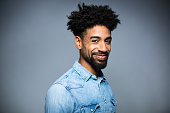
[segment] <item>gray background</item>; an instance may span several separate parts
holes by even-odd
[[[67,15],[70,15],[70,11],[77,10],[77,4],[83,1],[78,0],[60,1],[48,1],[11,1],[1,0],[0,3],[0,113],[44,113],[44,100],[46,92],[50,85],[65,72],[72,67],[73,63],[79,58],[78,50],[74,47],[74,35],[69,31],[67,31]],[[170,39],[169,35],[170,29],[170,18],[169,1],[162,0],[143,0],[139,1],[125,0],[83,0],[88,4],[97,4],[108,5],[120,15],[121,25],[114,31],[112,33],[113,40],[112,45],[112,51],[109,59],[107,68],[103,70],[107,79],[112,87],[115,97],[118,103],[117,109],[117,113],[166,113],[170,112],[170,70]]]

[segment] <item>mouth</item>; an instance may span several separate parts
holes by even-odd
[[[108,52],[104,52],[100,51],[98,52],[94,52],[93,51],[92,56],[94,56],[98,62],[106,62],[108,58],[109,53]]]
[[[103,54],[100,54],[96,55],[96,56],[99,61],[105,61],[107,59],[107,55]]]

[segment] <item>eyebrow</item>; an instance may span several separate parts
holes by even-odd
[[[102,37],[96,36],[91,36],[90,39],[96,38],[100,39]],[[106,37],[106,39],[112,39],[112,37]]]
[[[101,37],[97,36],[91,36],[90,39],[97,38],[99,39]]]

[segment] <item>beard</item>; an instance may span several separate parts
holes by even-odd
[[[104,69],[107,65],[108,56],[108,52],[101,52],[103,51],[96,52],[92,52],[91,55],[87,56],[89,55],[85,53],[85,50],[82,50],[81,53],[82,56],[85,60],[87,62],[96,70]],[[97,59],[97,57],[95,60],[94,55],[100,55],[101,54],[106,56],[106,59],[102,60]]]

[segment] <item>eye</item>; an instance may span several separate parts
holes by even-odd
[[[92,40],[92,42],[98,42],[98,40]]]
[[[111,43],[111,39],[106,39],[105,42],[109,44]]]

